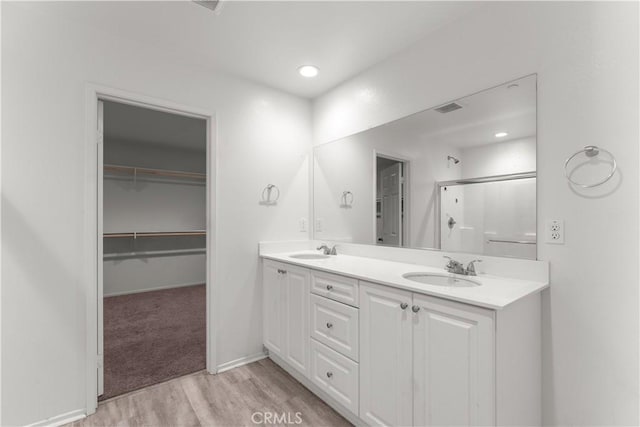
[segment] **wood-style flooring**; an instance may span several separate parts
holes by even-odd
[[[101,402],[95,414],[68,425],[72,427],[91,426],[151,426],[155,427],[218,426],[294,425],[332,427],[350,426],[351,424],[307,389],[300,383],[269,359],[265,359],[216,375],[210,375],[204,371],[171,380]],[[276,423],[271,419],[264,420],[263,413],[285,414],[284,422]],[[299,413],[301,422],[297,423],[296,413]]]

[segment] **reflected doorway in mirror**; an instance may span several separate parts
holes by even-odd
[[[406,218],[407,194],[407,173],[410,161],[374,152],[375,164],[373,181],[376,186],[375,192],[376,196],[375,223],[376,244],[388,246],[402,246],[408,241],[407,236]]]

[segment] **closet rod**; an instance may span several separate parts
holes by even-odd
[[[121,238],[154,237],[170,237],[193,236],[205,236],[207,231],[178,231],[176,232],[135,232],[113,233],[104,233],[103,236],[105,238]]]
[[[120,259],[143,258],[157,257],[172,256],[191,255],[198,254],[206,254],[206,249],[202,248],[198,248],[196,249],[184,249],[170,250],[148,251],[133,252],[119,253],[112,253],[104,254],[103,257],[104,260]]]
[[[104,172],[123,172],[135,175],[142,174],[147,175],[167,177],[180,178],[199,180],[206,180],[206,174],[193,172],[185,172],[181,171],[157,169],[127,166],[104,164]]]

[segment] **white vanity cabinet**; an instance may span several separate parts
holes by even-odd
[[[502,310],[497,311],[367,282],[360,281],[360,418],[370,425],[440,426],[445,425],[470,426],[499,425],[540,425],[540,296],[534,294]]]
[[[413,426],[435,426],[452,425],[475,426],[495,425],[494,346],[494,311],[414,293],[411,311],[413,340]]]
[[[360,417],[370,425],[436,426],[447,425],[494,425],[493,312],[488,310],[370,283],[360,282],[360,336],[361,340],[360,349]]]
[[[309,269],[297,267],[291,265],[265,260],[263,267],[263,342],[268,350],[283,359],[305,376],[309,376],[310,358],[309,319],[310,275]]]
[[[263,267],[264,293],[264,343],[274,360],[353,423],[360,425],[424,426],[541,425],[541,299],[539,293],[531,293],[497,310],[424,294],[418,289],[404,289],[265,259]]]
[[[412,426],[412,321],[411,310],[412,296],[410,292],[379,285],[361,282],[360,289],[360,412],[359,416],[369,425]]]

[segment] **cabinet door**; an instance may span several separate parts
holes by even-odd
[[[263,342],[269,351],[283,358],[283,352],[285,335],[284,308],[285,294],[283,265],[272,261],[265,260],[263,266]]]
[[[494,375],[494,315],[493,311],[422,295],[414,294],[413,303],[418,312],[414,314],[413,359],[414,385],[414,425],[425,426],[474,426],[495,424],[494,407],[495,396]]]
[[[412,424],[412,338],[411,307],[412,297],[410,292],[368,283],[360,282],[360,417],[370,425],[408,426]]]
[[[309,319],[310,277],[310,272],[305,269],[284,265],[283,267],[284,271],[285,301],[283,308],[283,314],[286,327],[285,332],[284,359],[306,376],[309,376],[309,360],[310,342]]]

